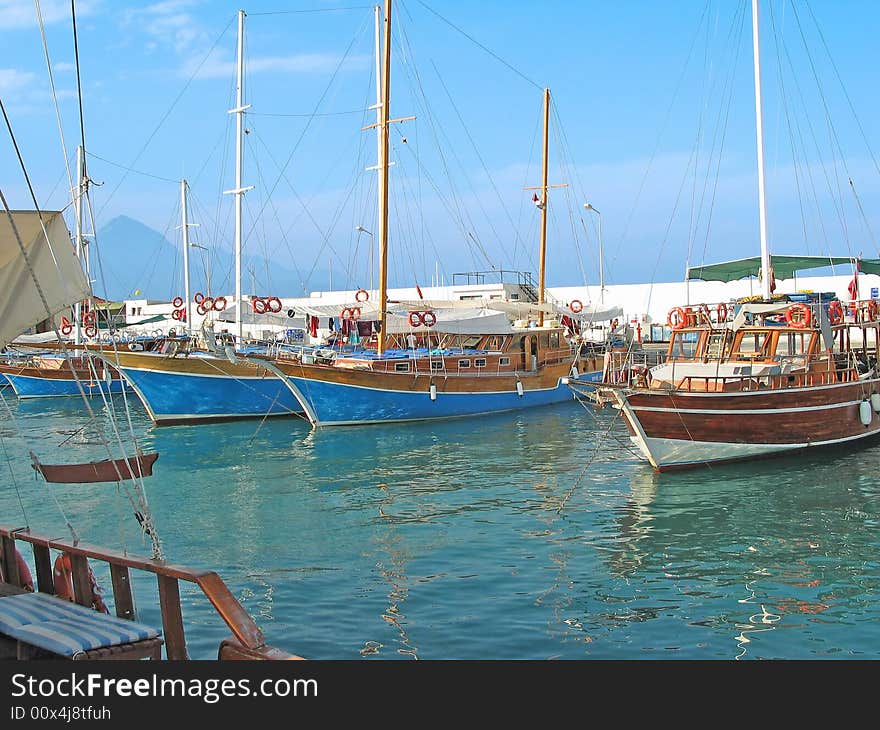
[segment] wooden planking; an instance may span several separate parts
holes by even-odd
[[[75,602],[81,605],[89,607],[93,606],[93,598],[90,572],[87,558],[83,555],[79,554],[71,554],[70,556]]]
[[[188,658],[179,592],[179,584],[177,579],[163,575],[159,575],[158,580],[160,604],[167,658],[173,660],[183,660]]]
[[[0,550],[2,550],[2,563],[0,567],[4,581],[15,586],[20,586],[21,582],[18,565],[16,558],[16,549],[14,537],[7,535],[3,535],[0,539]]]
[[[216,573],[210,573],[201,577],[198,582],[204,593],[232,631],[236,639],[249,649],[254,649],[265,645],[265,639],[263,633],[237,600],[223,581]]]
[[[36,587],[38,591],[52,595],[55,593],[52,569],[51,553],[48,546],[43,544],[34,543],[32,547],[34,556],[36,572]]]
[[[110,567],[115,609],[117,616],[124,619],[132,620],[136,620],[131,584],[129,568],[111,563]]]

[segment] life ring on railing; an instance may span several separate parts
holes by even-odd
[[[205,301],[203,300],[197,304],[197,313],[200,315],[204,316],[206,315],[208,310],[205,307],[203,303]]]
[[[667,321],[669,327],[674,330],[679,330],[688,325],[688,315],[683,307],[675,307],[669,311]]]
[[[15,550],[15,560],[18,568],[19,586],[29,592],[34,592],[34,583],[30,569],[17,548]],[[2,563],[0,563],[0,582],[10,582],[10,576],[4,575],[2,568]]]
[[[878,304],[876,300],[872,299],[868,301],[866,309],[866,314],[870,322],[876,321],[878,317]]]
[[[194,303],[199,304],[204,300],[205,296],[205,295],[200,292],[196,292],[193,297]]]
[[[88,326],[90,324],[94,324],[96,320],[96,315],[92,310],[83,314],[82,322],[84,326]]]
[[[75,600],[70,554],[66,553],[59,554],[54,563],[53,570],[53,580],[55,595],[59,598],[71,601]],[[91,603],[90,607],[103,613],[110,613],[101,596],[102,591],[92,570],[90,565],[88,570],[90,583]]]
[[[723,323],[727,321],[728,311],[727,306],[723,301],[716,306],[717,323]]]
[[[272,313],[280,313],[282,310],[282,301],[277,297],[273,296],[266,299],[267,310]]]
[[[431,327],[436,324],[437,318],[433,312],[429,310],[424,312],[421,316],[423,324],[427,327]]]
[[[179,296],[177,296],[172,300],[172,304],[175,309],[179,309],[183,304],[183,298]]]
[[[583,309],[583,305],[581,301],[577,299],[570,301],[569,308],[571,312],[576,314],[580,313]]]
[[[211,296],[207,296],[202,300],[201,305],[207,313],[213,309],[214,300]]]
[[[832,326],[840,324],[843,320],[844,314],[840,300],[832,300],[828,307],[828,313],[829,321]]]
[[[223,295],[214,299],[212,307],[214,311],[222,311],[226,308],[227,304],[227,300]]]
[[[354,307],[350,309],[350,317],[351,321],[357,321],[360,317],[361,313],[361,309],[358,307]]]
[[[341,312],[340,316],[342,320],[346,321],[351,319],[352,314],[352,310],[349,308],[344,308]]]
[[[73,330],[73,325],[69,323],[62,323],[60,330],[63,335],[67,336],[71,334]]]
[[[93,325],[89,325],[85,326],[84,331],[86,337],[91,338],[96,337],[97,333],[97,328]]]
[[[175,308],[172,312],[172,318],[175,320],[180,320],[180,310]]]
[[[804,303],[799,302],[791,305],[786,311],[785,316],[786,324],[791,327],[801,329],[808,327],[811,323],[812,317],[811,309]]]
[[[369,293],[363,289],[359,289],[356,293],[355,297],[357,302],[366,302],[369,298]]]
[[[408,316],[408,320],[411,327],[419,327],[424,323],[422,313],[415,311],[410,311]]]
[[[253,312],[258,314],[262,314],[266,313],[267,309],[267,303],[265,299],[258,297],[254,297],[251,302]]]

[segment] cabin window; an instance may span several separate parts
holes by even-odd
[[[726,333],[720,333],[716,334],[710,334],[707,339],[706,350],[706,357],[709,359],[720,359],[723,357],[726,338]]]
[[[492,336],[487,339],[486,344],[486,348],[492,350],[496,350],[500,349],[502,341],[500,337],[496,336]]]
[[[501,357],[499,360],[499,366],[502,367],[506,367],[510,365],[510,358],[508,357]]]
[[[559,348],[559,340],[560,334],[557,332],[553,332],[549,334],[549,344],[550,348]]]
[[[476,358],[474,361],[474,367],[479,368],[485,368],[486,366],[486,358]]]
[[[468,359],[462,359],[458,360],[458,367],[459,369],[463,369],[470,368],[470,360]]]
[[[812,338],[812,333],[808,332],[802,332],[798,333],[790,332],[779,337],[776,353],[778,355],[790,355],[794,356],[806,354],[809,351]]]
[[[751,359],[767,357],[767,352],[770,341],[770,333],[764,332],[744,332],[741,337],[737,351],[737,355],[738,359]]]
[[[479,343],[481,338],[478,336],[472,336],[462,340],[461,346],[464,348],[469,348],[471,349],[476,348]]]
[[[441,359],[436,361],[431,361],[430,366],[431,371],[442,371],[444,368],[444,363]]]
[[[698,333],[694,332],[686,333],[674,333],[670,343],[669,356],[676,358],[692,358],[695,356],[697,344],[697,337]]]
[[[407,362],[398,362],[394,364],[395,372],[401,372],[405,373],[410,372],[410,364]]]

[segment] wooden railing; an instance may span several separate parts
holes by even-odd
[[[156,574],[166,653],[168,659],[188,659],[180,598],[179,580],[197,584],[232,633],[232,638],[222,641],[218,653],[218,659],[298,659],[302,658],[267,645],[263,633],[234,596],[221,578],[213,571],[197,569],[72,541],[38,535],[26,528],[15,529],[0,525],[0,545],[2,549],[2,570],[6,582],[19,587],[23,586],[16,559],[16,541],[32,544],[36,576],[36,590],[49,594],[55,594],[51,549],[70,555],[75,602],[91,608],[92,598],[89,559],[105,562],[109,565],[116,616],[135,621],[130,569]]]

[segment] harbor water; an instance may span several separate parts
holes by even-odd
[[[880,445],[657,476],[631,449],[622,422],[611,408],[597,413],[576,402],[499,415],[437,422],[313,430],[299,419],[153,428],[138,401],[130,400],[130,420],[145,449],[161,454],[145,486],[167,560],[217,571],[261,627],[270,644],[313,659],[880,659],[878,516],[880,512]],[[30,449],[46,464],[106,458],[80,399],[62,398],[20,403],[6,390],[2,434],[5,486],[0,492],[0,522],[57,537],[68,536],[67,520],[83,541],[149,555],[125,493],[112,485],[46,485],[30,466]],[[212,659],[228,631],[197,589],[181,584],[188,650],[193,659]],[[140,621],[160,622],[153,576],[135,576]],[[106,424],[105,407],[93,398],[100,422]],[[105,594],[111,594],[109,576],[98,573]],[[122,396],[111,401],[125,422]]]

